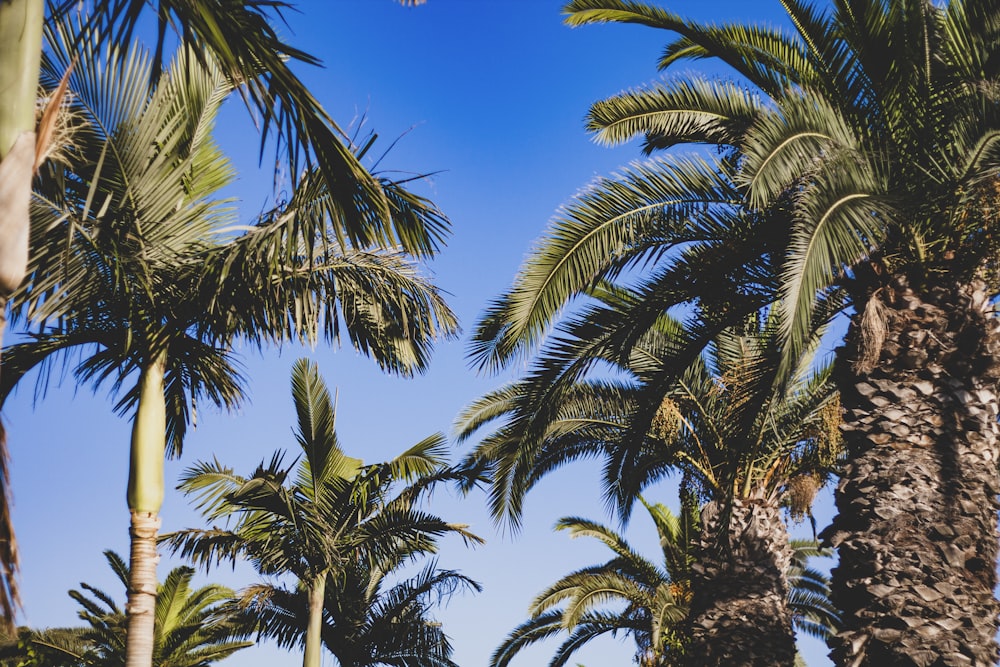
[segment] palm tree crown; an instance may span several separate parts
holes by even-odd
[[[463,525],[452,524],[419,508],[420,499],[439,483],[458,480],[461,475],[443,465],[444,438],[439,434],[421,441],[389,462],[366,465],[342,452],[335,430],[336,413],[332,401],[315,365],[303,359],[295,364],[291,382],[298,419],[296,438],[303,454],[296,467],[286,467],[279,452],[248,477],[242,477],[215,461],[197,464],[184,474],[179,488],[194,496],[209,521],[227,520],[229,528],[187,529],[168,536],[172,549],[206,567],[223,560],[247,559],[264,576],[291,575],[298,582],[294,591],[263,585],[243,591],[244,606],[258,609],[263,616],[259,632],[276,637],[284,645],[304,640],[306,667],[318,665],[321,637],[344,667],[365,664],[360,654],[369,649],[385,649],[386,665],[400,646],[397,640],[379,636],[385,622],[405,621],[405,630],[416,633],[428,665],[450,654],[442,634],[424,621],[426,595],[472,582],[454,573],[429,568],[424,574],[393,589],[373,608],[384,577],[403,565],[435,551],[439,536],[456,533],[468,543],[482,542]],[[306,615],[291,613],[305,598]],[[362,629],[369,624],[377,624],[365,637]]]

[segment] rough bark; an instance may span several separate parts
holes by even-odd
[[[131,552],[127,614],[128,620],[125,667],[152,667],[155,629],[155,604],[157,592],[156,566],[159,560],[156,547],[160,520],[158,515],[164,496],[163,460],[165,455],[166,411],[164,392],[165,353],[160,353],[142,372],[139,380],[140,394],[132,430],[128,489],[127,496],[131,517]]]
[[[686,630],[690,640],[685,650],[684,664],[688,667],[788,667],[794,666],[795,652],[791,610],[788,605],[787,570],[792,557],[786,527],[776,502],[764,499],[738,499],[733,501],[729,512],[721,512],[717,502],[708,503],[702,513],[702,531],[696,549],[696,562],[692,567],[692,604]],[[722,529],[727,530],[728,540],[717,539]]]
[[[160,520],[156,513],[131,511],[130,536],[131,540],[129,586],[126,610],[127,618],[127,634],[125,667],[149,667],[152,663],[155,632],[155,610],[157,591],[156,565],[159,560],[156,547]]]
[[[842,631],[830,640],[831,656],[838,666],[994,666],[1000,657],[996,643],[998,604],[993,592],[996,584],[998,463],[997,380],[1000,375],[1000,326],[981,284],[938,287],[918,295],[899,277],[872,297],[882,300],[883,337],[862,336],[862,314],[852,322],[845,347],[838,350],[837,378],[845,411],[843,429],[849,458],[836,494],[838,515],[823,536],[839,551],[839,565],[832,571],[832,600],[843,614]],[[870,370],[857,367],[873,340],[877,346]]]

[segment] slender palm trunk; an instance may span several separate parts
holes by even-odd
[[[165,354],[159,354],[150,365],[143,369],[140,379],[140,395],[132,433],[128,501],[131,517],[131,551],[128,598],[126,610],[128,618],[125,667],[152,667],[155,628],[155,606],[157,590],[156,566],[158,561],[157,539],[160,520],[158,515],[164,496],[164,466],[166,427],[166,408],[164,392]]]
[[[308,605],[308,620],[303,661],[303,667],[320,667],[321,663],[323,617],[326,576],[322,575],[312,582],[309,590]]]
[[[702,511],[702,533],[696,548],[696,562],[692,567],[692,603],[687,629],[690,640],[684,651],[684,664],[689,667],[793,667],[795,658],[794,636],[788,598],[787,572],[792,556],[785,524],[775,501],[759,499],[735,499],[727,516],[716,501],[709,503]],[[717,538],[723,529],[728,532],[728,543]]]
[[[839,514],[824,535],[839,550],[839,564],[832,572],[832,600],[842,613],[842,631],[830,641],[831,655],[837,665],[892,667],[941,665],[994,666],[1000,657],[995,640],[999,608],[993,592],[996,584],[998,464],[997,384],[1000,373],[1000,326],[981,284],[944,286],[918,296],[900,277],[872,297],[879,300],[855,318],[838,358],[838,378],[845,412],[843,428],[849,459],[835,497]],[[866,358],[866,350],[877,352],[867,370],[854,361]]]

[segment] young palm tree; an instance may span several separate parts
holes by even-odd
[[[643,502],[656,526],[662,549],[662,564],[654,563],[636,552],[617,531],[589,520],[573,517],[559,519],[556,530],[568,530],[571,537],[594,537],[614,551],[615,557],[606,563],[577,570],[554,583],[536,598],[529,609],[530,619],[513,630],[491,656],[491,667],[506,667],[519,651],[534,643],[562,633],[569,633],[549,663],[550,667],[566,665],[574,652],[591,640],[605,634],[624,634],[632,637],[636,645],[636,662],[642,667],[670,667],[683,651],[683,641],[677,629],[687,613],[690,600],[690,542],[696,529],[697,514],[687,510],[678,517],[662,504],[650,505]]]
[[[263,117],[261,144],[277,135],[278,150],[290,158],[289,173],[295,178],[301,171],[300,164],[314,165],[314,171],[339,206],[345,234],[358,245],[399,245],[411,254],[428,255],[434,252],[440,237],[433,229],[411,224],[416,221],[396,215],[392,192],[362,166],[347,137],[292,71],[288,59],[314,64],[320,61],[281,40],[273,26],[290,3],[255,0],[182,2],[162,0],[155,4],[158,40],[153,69],[159,73],[163,59],[163,41],[167,28],[177,30],[181,48],[211,55],[229,81],[245,90],[244,100]],[[0,109],[0,338],[6,328],[7,302],[26,277],[29,251],[29,208],[32,176],[45,156],[49,138],[45,127],[40,128],[36,142],[36,105],[46,1],[42,0],[1,0],[0,5],[0,88],[5,94]],[[0,437],[0,617],[11,629],[18,602],[16,581],[17,551],[10,511],[6,445]],[[103,0],[92,4],[92,22],[110,43],[127,43],[138,21],[151,4],[144,1]],[[73,1],[49,2],[51,19],[79,5]],[[424,0],[398,0],[403,5],[420,5]]]
[[[434,339],[455,332],[455,319],[436,289],[419,275],[413,257],[397,250],[353,246],[342,240],[340,205],[317,180],[307,175],[285,205],[263,215],[250,226],[236,226],[232,203],[217,196],[233,173],[211,138],[215,114],[232,87],[219,68],[184,53],[152,88],[150,59],[139,50],[110,49],[103,58],[95,41],[87,41],[70,81],[76,111],[86,121],[76,134],[77,149],[66,164],[50,163],[40,178],[33,217],[35,245],[29,279],[13,298],[14,313],[39,323],[27,342],[11,347],[3,357],[0,400],[35,366],[74,362],[78,380],[124,388],[116,410],[133,415],[128,500],[132,520],[129,667],[148,667],[152,641],[158,513],[164,492],[163,455],[179,455],[192,406],[201,397],[228,409],[240,403],[244,384],[234,365],[233,343],[241,340],[257,346],[287,340],[338,341],[342,335],[388,370],[406,374],[424,369]],[[446,224],[434,206],[386,180],[393,215],[425,229]],[[75,40],[66,22],[51,30],[51,43],[61,46],[43,61],[43,80],[54,80],[70,62]]]
[[[374,566],[365,556],[347,562],[340,573],[328,577],[325,588],[321,642],[341,667],[373,667],[377,665],[411,665],[415,667],[457,667],[451,658],[452,646],[440,623],[430,616],[433,607],[444,602],[460,589],[481,590],[478,584],[454,571],[437,569],[432,561],[420,573],[408,579],[394,582],[404,561],[397,558],[395,564]],[[273,639],[282,647],[301,646],[307,634],[308,593],[302,586],[292,589],[259,583],[241,591],[241,607],[256,633]]]
[[[794,29],[790,34],[762,26],[697,24],[658,7],[620,0],[573,0],[566,8],[569,23],[632,22],[673,32],[659,65],[665,69],[694,57],[718,59],[757,90],[750,92],[734,84],[682,76],[674,82],[613,98],[593,108],[592,125],[610,142],[645,133],[648,150],[694,140],[722,144],[740,156],[734,178],[751,206],[769,208],[786,201],[788,247],[779,276],[789,354],[796,353],[814,317],[818,298],[842,289],[852,319],[845,346],[839,350],[836,380],[841,391],[849,462],[836,497],[839,513],[827,535],[839,551],[840,564],[833,572],[833,598],[843,613],[844,629],[830,644],[837,664],[995,664],[1000,657],[996,641],[999,606],[996,599],[998,414],[1000,328],[990,300],[1000,287],[997,276],[997,135],[1000,119],[992,83],[996,75],[999,6],[989,0],[916,1],[834,0],[824,9],[800,0],[781,0]]]
[[[206,567],[224,560],[248,559],[262,576],[292,575],[297,582],[295,592],[259,586],[243,593],[247,606],[260,609],[265,616],[260,631],[288,646],[304,638],[304,667],[319,667],[324,637],[343,667],[365,664],[357,651],[377,640],[385,625],[363,638],[358,622],[407,620],[406,630],[424,632],[419,664],[435,664],[435,656],[448,654],[436,641],[444,636],[425,630],[419,601],[435,587],[467,581],[449,573],[427,572],[422,590],[398,610],[387,610],[387,618],[379,619],[375,609],[349,608],[353,603],[365,604],[365,595],[374,597],[383,577],[403,564],[435,551],[438,536],[455,533],[468,543],[482,542],[463,526],[449,523],[418,508],[419,499],[440,482],[458,480],[458,474],[443,465],[444,438],[440,434],[425,439],[389,462],[367,465],[342,453],[335,430],[335,408],[315,365],[302,358],[293,367],[292,392],[298,416],[297,440],[303,451],[299,465],[286,469],[281,452],[246,478],[215,462],[197,464],[185,472],[179,488],[195,496],[208,521],[228,520],[229,528],[187,529],[168,536],[172,549]],[[399,647],[399,640],[385,638],[385,645]],[[305,613],[288,612],[301,602]],[[363,584],[376,586],[362,596]]]
[[[794,368],[782,363],[778,314],[774,309],[766,320],[723,331],[672,385],[663,390],[656,381],[678,338],[685,340],[684,328],[666,317],[628,352],[626,363],[618,355],[604,358],[628,375],[625,382],[590,382],[577,380],[580,362],[594,363],[595,341],[603,341],[603,323],[616,323],[628,317],[638,298],[634,293],[597,294],[607,302],[564,324],[536,363],[538,370],[525,381],[486,397],[460,417],[460,438],[492,420],[507,417],[507,422],[485,439],[469,457],[470,468],[492,472],[493,512],[518,513],[523,495],[548,471],[582,456],[602,456],[606,460],[604,485],[611,501],[626,512],[643,488],[678,468],[706,503],[691,586],[694,594],[686,631],[690,639],[689,664],[793,665],[795,652],[787,577],[791,553],[781,507],[793,486],[818,488],[836,460],[838,409],[827,369],[809,374],[815,342]],[[658,408],[652,423],[641,416],[650,404]]]
[[[252,642],[233,640],[239,622],[232,607],[234,592],[220,585],[210,585],[195,589],[190,586],[195,571],[189,567],[179,567],[172,570],[158,587],[153,658],[153,667],[206,667],[252,645]],[[84,592],[73,590],[69,593],[82,607],[78,616],[90,626],[69,631],[30,633],[26,643],[42,656],[41,664],[57,664],[87,667],[113,667],[125,665],[127,616],[110,594],[84,583]],[[116,552],[107,551],[104,556],[124,588],[128,587],[128,566]]]
[[[677,517],[666,506],[643,503],[656,525],[664,564],[657,565],[638,554],[617,531],[585,519],[563,518],[555,528],[570,531],[571,537],[587,536],[600,540],[616,554],[608,563],[581,569],[562,578],[537,597],[529,609],[532,618],[511,632],[491,658],[492,667],[506,667],[518,652],[529,645],[558,634],[570,633],[549,664],[553,667],[566,665],[573,653],[593,638],[610,633],[632,635],[637,647],[635,662],[642,667],[669,667],[683,664],[689,640],[684,631],[684,621],[689,614],[692,597],[692,566],[696,565],[692,548],[698,529],[698,514],[689,496],[686,509]],[[825,575],[806,566],[810,557],[828,554],[816,548],[816,542],[797,540],[791,543],[793,554],[787,574],[789,582],[789,602],[796,628],[819,637],[829,636],[836,628],[836,618],[828,599],[828,581]]]

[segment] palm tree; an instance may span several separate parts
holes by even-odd
[[[644,503],[657,529],[662,550],[662,563],[654,563],[637,552],[619,532],[593,521],[576,517],[564,517],[557,522],[556,529],[568,531],[571,537],[592,537],[602,542],[615,553],[614,559],[602,564],[583,568],[563,577],[537,596],[529,609],[530,619],[513,630],[491,656],[490,667],[506,667],[519,651],[534,643],[565,632],[570,636],[562,643],[549,663],[550,667],[561,667],[586,643],[602,635],[622,633],[633,638],[636,645],[636,663],[643,667],[670,667],[683,652],[683,641],[677,627],[687,614],[690,598],[690,569],[692,562],[689,545],[696,529],[697,513],[689,510],[675,516],[665,505]]]
[[[438,570],[433,560],[414,577],[391,583],[399,575],[398,568],[406,563],[397,559],[395,566],[382,564],[375,566],[364,556],[345,562],[342,572],[328,576],[325,588],[321,642],[341,667],[373,667],[377,664],[422,667],[456,667],[451,658],[452,646],[440,623],[429,616],[433,607],[444,602],[459,589],[481,590],[477,583],[452,570]],[[292,589],[263,583],[241,590],[241,606],[245,614],[255,621],[254,631],[276,640],[279,645],[286,648],[301,645],[307,633],[308,593],[303,587]]]
[[[51,644],[69,648],[73,653],[82,655],[86,649],[85,643],[81,638],[83,628],[51,628],[43,630],[35,630],[22,626],[17,629],[15,634],[5,636],[0,643],[0,664],[4,667],[82,667],[82,662],[69,657],[65,651],[49,648]]]
[[[365,638],[355,623],[379,620],[377,610],[346,607],[375,596],[377,589],[365,590],[402,565],[436,550],[437,537],[454,532],[469,544],[482,542],[464,526],[449,523],[418,508],[418,501],[438,483],[459,479],[458,473],[444,466],[441,456],[447,445],[440,433],[423,440],[389,462],[365,465],[342,452],[335,430],[336,410],[315,365],[301,358],[292,369],[292,392],[298,418],[296,438],[303,451],[299,465],[285,468],[281,452],[261,464],[251,477],[241,477],[216,461],[197,464],[184,473],[179,488],[195,497],[209,521],[227,520],[229,528],[187,529],[168,536],[172,549],[206,567],[224,560],[248,559],[262,576],[292,575],[297,583],[294,591],[258,586],[243,594],[248,606],[262,608],[265,618],[260,631],[288,646],[304,636],[304,667],[319,667],[324,637],[343,667],[365,664],[358,653],[385,631],[384,625]],[[388,612],[399,612],[407,630],[420,631],[423,624],[421,598],[436,587],[466,581],[449,572],[444,576],[432,569],[423,577],[428,581],[411,601],[415,605],[387,611],[386,621],[400,620]],[[443,636],[432,632],[411,649],[426,648],[419,664],[434,664],[435,650],[448,654],[435,641]],[[289,618],[288,610],[303,602],[306,613]],[[387,645],[398,646],[400,639],[384,638]],[[401,658],[386,664],[408,664]]]
[[[263,117],[261,143],[276,135],[278,152],[290,158],[289,173],[296,179],[303,164],[310,165],[336,203],[344,234],[359,245],[398,245],[414,255],[433,255],[441,235],[397,214],[393,192],[363,167],[347,136],[292,71],[288,59],[319,65],[318,59],[282,41],[272,26],[291,3],[250,0],[237,2],[160,0],[156,5],[158,39],[153,71],[162,70],[164,37],[168,28],[176,31],[182,49],[209,53],[232,84],[244,87],[244,100]],[[6,327],[8,301],[27,275],[29,248],[29,213],[32,176],[46,155],[51,138],[45,115],[36,139],[36,105],[46,8],[45,0],[1,0],[0,5],[0,90],[6,91],[0,109],[0,338]],[[0,617],[10,631],[19,602],[16,575],[18,565],[16,542],[10,512],[11,503],[6,443],[0,426]],[[113,43],[126,43],[150,3],[142,1],[103,0],[93,4],[92,25]],[[77,2],[49,2],[51,18],[69,11]],[[397,0],[407,7],[422,4],[424,0]],[[57,110],[61,97],[53,96],[48,109]]]
[[[837,495],[838,515],[826,535],[839,552],[840,564],[833,572],[833,600],[843,613],[844,629],[830,643],[837,664],[997,664],[998,603],[996,599],[998,414],[996,386],[1000,329],[989,298],[997,292],[997,131],[1000,119],[992,82],[996,77],[998,5],[982,0],[887,2],[872,0],[834,0],[824,9],[800,0],[782,0],[793,32],[748,25],[703,25],[657,7],[623,0],[572,0],[565,8],[570,25],[627,21],[673,32],[659,65],[663,70],[694,57],[718,59],[750,86],[681,76],[671,83],[611,98],[592,109],[593,128],[612,143],[644,133],[647,149],[700,141],[721,145],[738,157],[733,175],[750,206],[766,209],[786,203],[787,215],[775,229],[789,239],[778,277],[789,355],[795,355],[816,315],[817,301],[832,291],[843,292],[851,323],[837,362],[836,380],[842,396],[848,461]]]
[[[236,226],[231,203],[216,194],[232,178],[231,168],[211,139],[216,111],[232,87],[218,67],[183,53],[151,89],[151,60],[139,50],[110,49],[103,59],[95,41],[89,40],[69,81],[76,111],[85,120],[67,164],[49,162],[38,183],[33,221],[36,243],[28,280],[14,296],[13,313],[39,323],[27,342],[11,347],[3,359],[0,400],[36,365],[75,364],[77,379],[124,389],[115,410],[133,415],[128,500],[132,520],[129,667],[148,667],[152,641],[158,513],[164,492],[163,455],[179,455],[194,402],[201,397],[227,409],[240,403],[244,385],[236,367],[232,344],[242,340],[260,348],[268,342],[348,339],[387,370],[407,374],[425,369],[433,340],[456,331],[455,319],[436,289],[419,275],[413,257],[402,250],[352,246],[342,237],[340,204],[312,175],[305,176],[286,204],[266,213],[249,226]],[[443,229],[446,222],[433,205],[385,179],[393,214],[415,227]],[[76,42],[68,22],[50,29],[50,43],[60,46],[43,60],[43,81],[53,80],[69,65]]]
[[[238,621],[233,608],[233,590],[214,584],[195,589],[191,587],[194,569],[183,566],[172,569],[162,584],[158,584],[153,660],[154,667],[205,667],[253,644],[234,640]],[[83,582],[84,592],[73,590],[68,594],[81,605],[79,616],[89,627],[28,633],[25,641],[32,655],[42,656],[39,665],[61,665],[77,667],[113,667],[126,664],[126,614],[111,595]],[[128,568],[124,560],[114,551],[105,551],[105,558],[126,591],[128,586]],[[36,664],[36,658],[28,657],[28,664]]]
[[[605,330],[628,318],[643,296],[629,291],[590,290],[604,302],[562,325],[526,380],[497,391],[475,404],[459,418],[459,437],[465,438],[490,421],[506,417],[507,422],[483,440],[467,459],[470,469],[492,473],[491,498],[494,516],[519,513],[523,496],[546,473],[577,458],[599,456],[606,460],[603,484],[611,502],[627,513],[640,491],[677,468],[684,472],[684,484],[706,501],[692,579],[693,598],[685,632],[690,639],[689,664],[793,665],[795,652],[787,577],[791,553],[781,507],[793,488],[815,490],[826,480],[837,458],[837,404],[828,368],[809,373],[820,331],[795,367],[782,363],[779,310],[723,332],[665,391],[657,384],[663,368],[690,336],[682,325],[665,317],[625,354],[608,354]],[[577,379],[599,359],[626,375],[624,381],[590,381]],[[797,509],[805,513],[812,498],[809,494]],[[642,417],[650,405],[656,411],[651,421]]]
[[[689,615],[692,598],[692,566],[696,565],[692,548],[698,528],[698,513],[689,495],[680,516],[674,515],[665,505],[643,503],[656,525],[664,564],[658,565],[639,555],[618,531],[589,520],[577,518],[561,518],[555,528],[569,531],[571,537],[594,537],[614,551],[615,557],[606,563],[581,569],[562,578],[538,596],[529,609],[532,618],[511,632],[491,658],[491,667],[506,667],[517,652],[533,643],[564,632],[570,634],[549,662],[550,667],[564,666],[576,650],[600,635],[621,633],[633,636],[637,649],[635,660],[640,667],[668,667],[681,664],[690,639],[684,633],[683,621]],[[829,636],[836,629],[836,615],[828,602],[828,578],[805,564],[810,557],[829,554],[816,548],[816,541],[794,540],[791,544],[794,553],[787,572],[789,583],[789,602],[796,628],[819,637]]]

